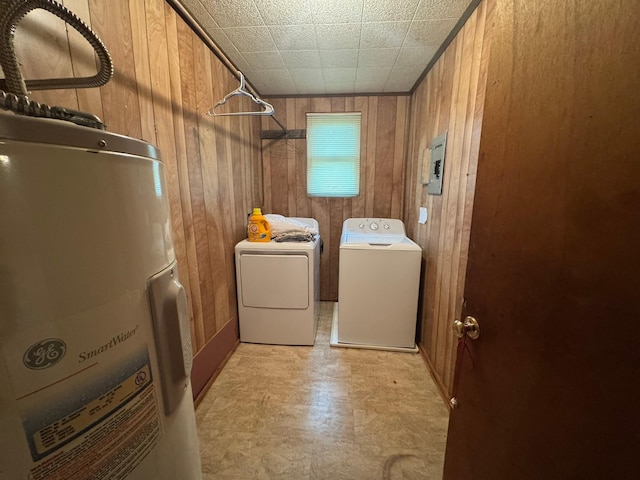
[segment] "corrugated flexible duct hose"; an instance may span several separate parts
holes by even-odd
[[[12,93],[20,95],[27,95],[30,90],[60,89],[75,88],[89,88],[102,86],[110,80],[114,73],[112,60],[104,44],[92,30],[78,17],[62,5],[53,0],[1,0],[0,5],[0,29],[0,64],[4,72],[7,90]],[[89,77],[29,80],[25,81],[22,75],[18,61],[15,53],[14,40],[17,24],[33,9],[43,9],[59,17],[78,31],[93,47],[98,57],[100,66],[96,75]]]

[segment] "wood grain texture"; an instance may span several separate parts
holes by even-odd
[[[189,166],[185,130],[185,112],[183,103],[173,102],[172,107],[176,149],[176,160],[181,196],[181,204],[186,253],[187,257],[185,266],[189,277],[189,285],[191,293],[189,303],[191,336],[196,340],[196,344],[204,344],[204,331],[202,311],[201,290],[199,278],[199,269],[193,224],[194,222],[191,200],[192,194],[189,182]],[[179,37],[177,14],[165,3],[165,12],[170,81],[172,99],[182,99],[183,95],[181,77]]]
[[[398,96],[375,97],[357,96],[353,97],[331,97],[275,98],[267,100],[275,106],[277,118],[290,129],[306,129],[306,112],[320,113],[361,112],[361,149],[360,194],[353,199],[311,198],[306,195],[306,140],[262,140],[262,149],[265,201],[263,206],[265,213],[276,213],[293,217],[313,217],[319,222],[320,232],[324,242],[324,252],[321,259],[321,300],[337,301],[338,290],[339,243],[343,223],[347,218],[373,216],[401,218],[404,193],[404,172],[407,128],[409,114],[408,97]],[[273,129],[267,118],[262,120],[262,129]]]
[[[407,162],[405,182],[404,219],[410,236],[423,247],[423,266],[421,288],[419,328],[419,344],[440,383],[450,392],[452,385],[455,357],[455,343],[451,328],[452,322],[461,314],[471,218],[486,79],[486,69],[489,52],[487,13],[493,2],[482,2],[411,97],[410,117],[411,125],[408,133]],[[444,132],[448,133],[442,195],[427,195],[426,186],[421,184],[423,163],[429,160],[431,140]],[[419,207],[427,207],[429,219],[425,225],[417,224]]]
[[[192,343],[196,353],[194,368],[198,373],[198,385],[202,386],[218,367],[209,355],[197,355],[205,346],[215,344],[231,350],[236,343],[232,341],[214,341],[221,332],[237,332],[237,315],[234,262],[234,243],[245,237],[246,217],[251,207],[262,203],[262,174],[258,117],[212,118],[205,114],[218,99],[237,87],[237,80],[175,12],[162,0],[129,1],[125,0],[66,0],[65,4],[90,24],[106,45],[114,61],[115,75],[112,81],[99,89],[36,91],[29,96],[37,101],[84,109],[102,117],[110,131],[153,142],[160,148],[164,162],[175,248],[182,282],[186,289],[190,307]],[[63,22],[52,21],[48,13],[34,14],[17,35],[17,47],[27,78],[91,75],[95,70],[95,59],[80,36],[66,30]],[[230,107],[234,110],[251,108],[251,104],[239,103]],[[46,43],[46,62],[42,62],[42,42]],[[228,352],[220,352],[215,358],[223,359]]]
[[[489,63],[465,295],[468,303],[462,313],[477,315],[485,338],[471,344],[475,367],[461,369],[460,407],[451,416],[444,473],[444,479],[636,478],[639,414],[637,407],[640,330],[628,327],[630,319],[640,317],[638,269],[640,263],[638,209],[640,202],[640,97],[636,94],[640,83],[640,3],[621,0],[582,2],[531,1],[498,0],[493,14]]]

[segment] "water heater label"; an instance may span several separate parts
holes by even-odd
[[[29,478],[35,480],[84,480],[89,478],[97,480],[122,480],[140,463],[156,444],[160,433],[155,390],[152,385],[148,385],[130,402],[123,408],[116,410],[97,425],[84,433],[81,441],[68,448],[62,448],[48,458],[38,463],[31,469]],[[56,429],[57,425],[53,425],[45,429],[44,437],[52,437],[51,430]]]
[[[88,403],[77,410],[55,421],[34,433],[33,436],[37,455],[42,455],[76,437],[101,420],[112,415],[117,410],[122,407],[130,409],[126,403],[149,384],[150,374],[149,366],[145,365],[123,382],[105,393],[98,398]]]
[[[0,476],[7,472],[17,479],[40,480],[124,480],[158,444],[162,435],[162,419],[157,381],[154,377],[148,343],[149,335],[139,323],[147,306],[144,296],[130,293],[112,302],[59,321],[17,331],[10,337],[0,337],[0,381],[11,386],[0,394],[0,404],[12,407],[0,416],[0,427],[13,433],[6,437],[16,439],[0,455]],[[6,461],[10,461],[9,470],[3,470]]]

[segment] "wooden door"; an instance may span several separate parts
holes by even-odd
[[[445,464],[445,480],[640,479],[640,299],[640,3],[626,0],[578,2],[497,0],[471,235],[464,313],[477,317],[481,332],[478,340],[469,340],[459,373],[458,408],[452,410]]]

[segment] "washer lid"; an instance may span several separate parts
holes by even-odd
[[[343,238],[343,244],[354,244],[389,245],[401,243],[406,243],[407,237],[403,235],[385,234],[380,234],[376,235],[372,234],[350,233],[346,233]]]

